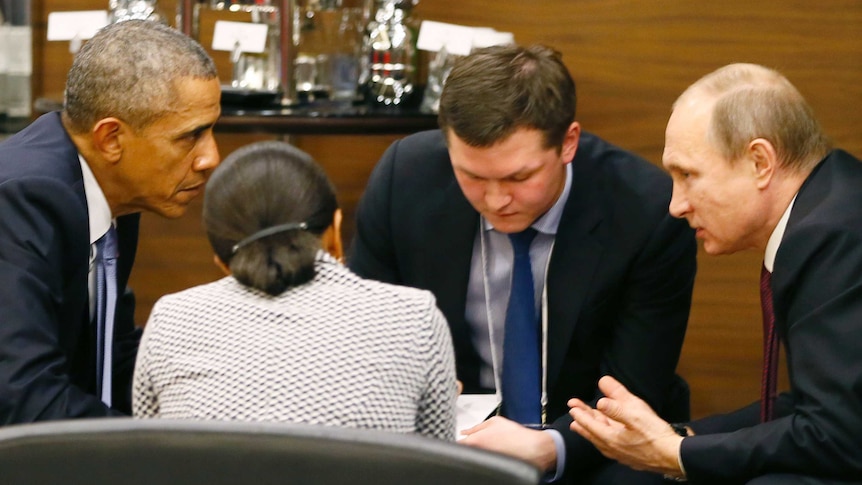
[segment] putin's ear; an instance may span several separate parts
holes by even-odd
[[[113,117],[109,117],[97,121],[92,130],[93,148],[106,160],[112,163],[118,162],[122,155],[122,141],[123,135],[129,132],[130,128],[125,123],[118,119]]]
[[[757,187],[762,188],[768,186],[778,167],[779,160],[774,146],[767,140],[762,138],[758,138],[751,141],[748,146],[748,154],[752,165]]]

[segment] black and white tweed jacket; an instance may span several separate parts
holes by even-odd
[[[162,297],[154,307],[144,331],[134,374],[133,405],[135,417],[149,417],[297,422],[422,434],[449,440],[454,440],[456,388],[453,351],[448,327],[430,292],[361,279],[321,250],[315,264],[317,273],[312,281],[274,297],[244,286],[231,277]]]

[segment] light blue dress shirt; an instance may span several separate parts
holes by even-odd
[[[482,260],[482,235],[478,227],[474,243],[464,316],[471,327],[474,345],[482,361],[480,372],[480,386],[495,389],[495,372],[501,372],[505,314],[510,291],[513,260],[513,251],[507,235],[497,231],[484,218],[480,218],[481,231],[484,231],[485,251],[485,265]],[[538,233],[530,248],[530,256],[533,274],[537,320],[540,313],[547,266],[561,217],[571,189],[572,181],[572,165],[566,164],[566,180],[560,196],[551,208],[531,225]],[[552,480],[559,479],[565,466],[565,446],[559,431],[547,430],[553,437],[557,453],[557,470]],[[486,305],[485,288],[486,282],[488,289],[490,306]],[[497,355],[496,370],[493,355]]]

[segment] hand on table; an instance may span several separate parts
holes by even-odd
[[[528,428],[506,418],[495,416],[462,432],[464,437],[459,439],[459,443],[504,454],[530,462],[542,470],[547,471],[556,466],[556,449],[552,438],[547,432]]]

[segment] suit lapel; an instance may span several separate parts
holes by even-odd
[[[454,177],[451,183],[440,196],[436,210],[430,211],[427,220],[428,256],[423,262],[424,272],[428,277],[428,287],[438,297],[438,304],[453,324],[463,323],[473,244],[478,223],[478,214],[464,197]]]
[[[127,284],[134,261],[137,247],[140,213],[135,213],[117,218],[117,226],[119,241],[119,278],[118,280],[119,288],[124,288]]]
[[[604,211],[613,205],[602,195],[601,181],[596,176],[596,171],[590,169],[589,174],[573,165],[573,183],[559,225],[547,278],[548,292],[548,362],[547,377],[549,390],[553,388],[559,376],[562,364],[586,298],[593,284],[595,273],[603,254],[605,245],[601,223],[605,217]]]

